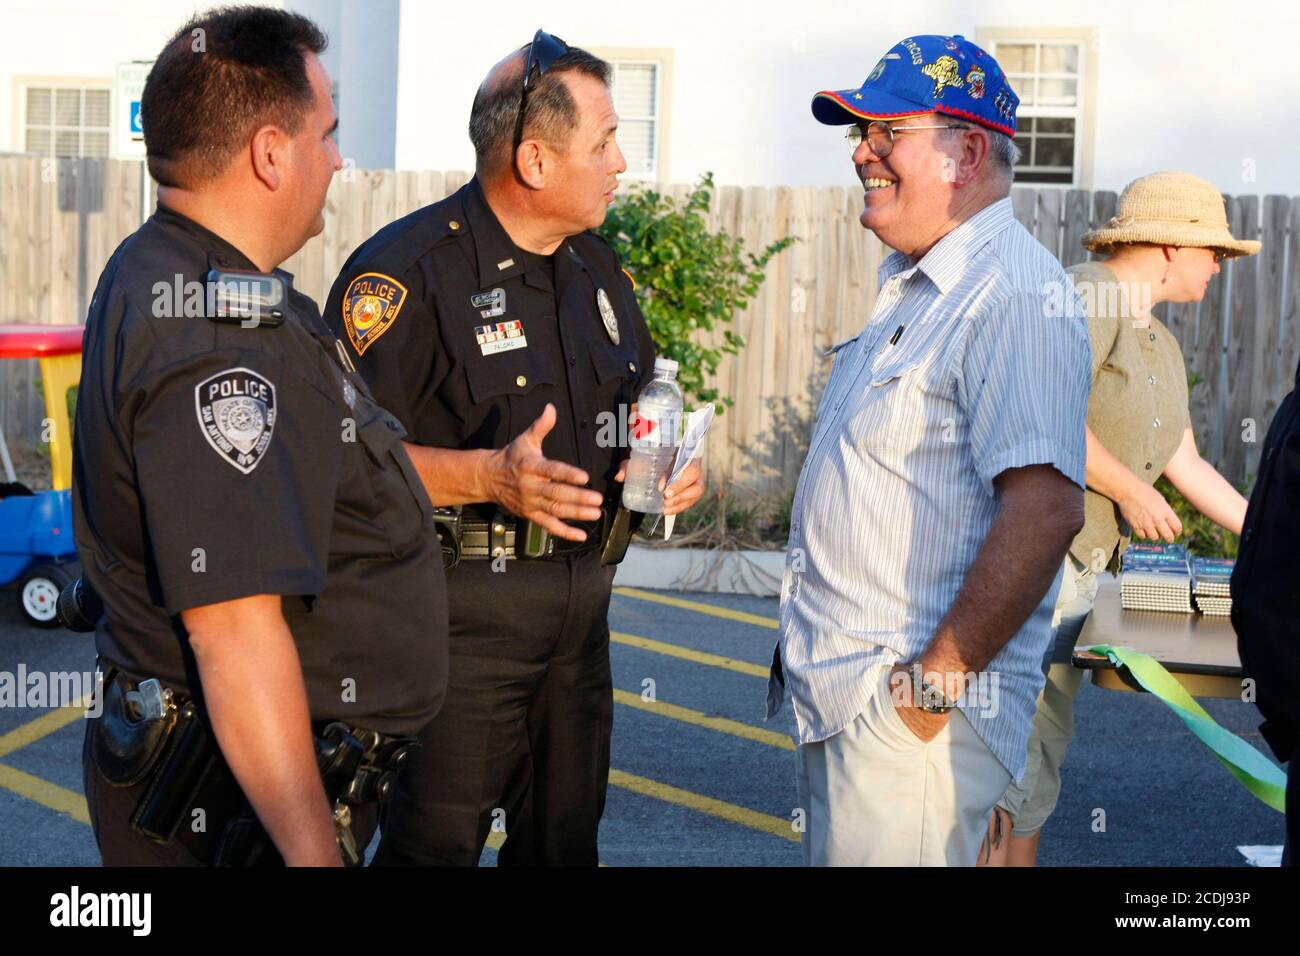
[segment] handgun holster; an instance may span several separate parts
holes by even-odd
[[[617,565],[624,558],[633,533],[638,530],[645,517],[644,513],[632,511],[620,505],[612,519],[602,554],[601,562],[602,566]]]

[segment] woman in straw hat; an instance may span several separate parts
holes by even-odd
[[[1179,519],[1153,484],[1162,474],[1203,515],[1239,535],[1248,502],[1198,453],[1190,424],[1186,372],[1177,340],[1150,310],[1160,302],[1200,302],[1222,259],[1256,254],[1260,242],[1234,239],[1228,230],[1222,196],[1212,184],[1182,172],[1158,172],[1133,181],[1121,194],[1116,215],[1105,226],[1082,237],[1083,247],[1106,258],[1067,269],[1088,317],[1092,351],[1093,384],[1087,419],[1085,525],[1068,552],[1055,611],[1056,639],[1045,660],[1047,679],[1032,726],[1026,774],[1019,784],[1013,783],[995,809],[981,862],[990,865],[1034,865],[1040,830],[1054,809],[1060,792],[1060,768],[1073,734],[1073,705],[1082,673],[1069,662],[1071,652],[1096,597],[1100,572],[1117,567],[1130,535],[1172,543],[1182,530]]]

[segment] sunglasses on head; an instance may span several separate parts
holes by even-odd
[[[522,81],[518,112],[512,146],[512,157],[516,154],[522,140],[528,93],[534,84],[541,79],[557,60],[569,51],[568,45],[562,40],[539,29],[535,34],[530,46]]]

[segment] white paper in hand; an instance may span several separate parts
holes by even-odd
[[[1282,846],[1250,845],[1237,847],[1249,864],[1258,867],[1280,867],[1283,848]]]
[[[715,415],[714,405],[710,403],[690,413],[684,425],[683,434],[674,465],[669,477],[666,487],[671,486],[680,476],[689,464],[701,454],[703,447],[703,441],[709,430]],[[671,537],[675,521],[675,515],[667,515],[665,519],[665,541]]]

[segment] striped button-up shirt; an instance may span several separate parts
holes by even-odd
[[[1086,413],[1090,384],[1090,348],[1083,310],[1061,265],[1014,219],[1009,198],[991,204],[947,234],[915,265],[901,252],[889,256],[880,268],[881,286],[871,319],[859,335],[838,346],[793,502],[790,541],[782,587],[779,649],[794,711],[797,743],[821,741],[848,727],[868,705],[874,687],[864,678],[874,665],[916,659],[928,645],[962,585],[1000,509],[993,480],[1006,469],[1047,463],[1083,487]],[[1023,773],[1029,729],[1043,676],[1039,665],[1048,642],[1058,580],[958,703],[978,734],[1015,780]],[[781,707],[782,695],[774,683],[769,694],[769,717]]]

